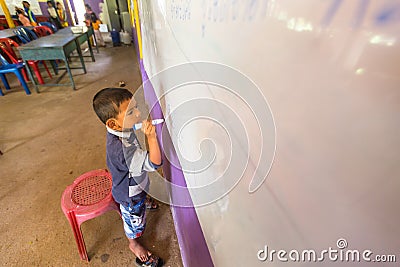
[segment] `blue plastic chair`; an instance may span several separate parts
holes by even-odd
[[[35,40],[39,38],[34,31],[26,27],[22,27],[21,26],[20,31],[23,33],[27,36],[30,41],[31,41]]]
[[[28,39],[27,38],[19,29],[17,29],[13,31],[16,35],[19,40],[20,40],[22,44],[25,44],[31,41]]]
[[[0,64],[1,62],[0,71],[0,77],[7,91],[11,88],[6,78],[5,74],[10,73],[14,73],[17,77],[24,89],[27,95],[30,95],[31,93],[22,75],[21,69],[25,68],[25,63],[11,64],[0,54]],[[0,96],[4,95],[0,88]]]
[[[14,30],[14,32],[21,41],[24,44],[34,40],[38,39],[38,37],[35,33],[35,32],[25,27],[21,27],[21,28]]]
[[[41,22],[37,24],[40,26],[46,26],[50,28],[53,32],[54,33],[58,31],[57,27],[51,23],[49,22]]]

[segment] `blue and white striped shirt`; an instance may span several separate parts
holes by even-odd
[[[145,197],[148,191],[150,183],[147,172],[156,170],[160,165],[154,164],[150,161],[148,151],[142,150],[135,134],[133,131],[127,132],[117,132],[107,127],[106,159],[108,167],[111,173],[113,182],[112,189],[112,193],[115,201],[125,206],[129,206],[136,203]]]

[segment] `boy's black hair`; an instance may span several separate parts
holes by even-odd
[[[129,100],[134,96],[131,92],[126,89],[122,88],[104,88],[95,95],[93,99],[93,107],[95,112],[101,121],[105,124],[108,119],[113,118],[117,118],[120,111],[119,108],[121,103],[127,100]]]
[[[26,4],[30,5],[30,3],[26,1],[22,1],[22,3],[26,3]]]

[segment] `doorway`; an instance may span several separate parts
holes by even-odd
[[[85,24],[85,20],[84,15],[86,12],[84,2],[83,0],[72,0],[72,1],[74,5],[75,10],[77,19],[77,25],[84,26]]]
[[[129,19],[128,5],[126,0],[105,0],[104,2],[106,3],[109,15],[111,27],[111,29],[114,29],[119,32],[124,29],[128,29],[131,25],[125,25],[123,24],[127,24],[124,19],[127,13]]]

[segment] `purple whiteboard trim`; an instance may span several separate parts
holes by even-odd
[[[184,266],[191,267],[210,267],[214,266],[197,216],[195,208],[176,207],[172,206],[172,212],[177,236],[181,252],[182,259]],[[153,118],[164,118],[161,107],[158,101],[153,87],[144,68],[142,59],[140,61],[140,67],[144,90],[144,96],[148,105],[152,109],[150,113]],[[163,154],[163,171],[166,178],[172,183],[186,187],[186,182],[180,166],[175,166],[171,165],[167,158]],[[159,142],[163,141],[164,154],[168,152],[170,161],[179,163],[170,135],[161,137],[159,133],[158,138]],[[177,203],[193,203],[188,190],[185,190],[185,193],[174,194],[174,191],[171,192],[171,199],[186,199],[183,201]],[[162,124],[156,126],[157,132],[161,133]]]

